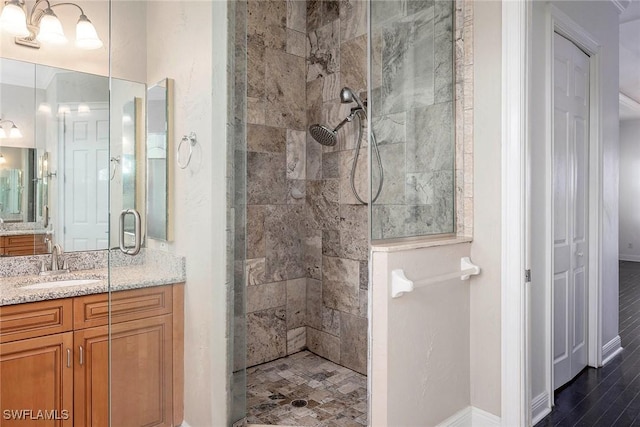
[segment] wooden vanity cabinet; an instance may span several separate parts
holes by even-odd
[[[62,299],[0,307],[0,426],[38,426],[73,427],[73,368],[72,361],[73,339],[73,305],[71,299]],[[49,419],[37,419],[42,416]],[[47,411],[42,414],[37,410]]]
[[[0,236],[0,256],[17,256],[28,255],[47,254],[47,246],[45,242],[45,234],[26,234],[20,235]]]
[[[73,368],[70,362],[70,353],[73,346],[73,332],[63,333],[5,343],[0,345],[0,399],[2,411],[0,425],[7,427],[43,426],[73,427]]]
[[[73,311],[72,331],[0,344],[0,380],[2,389],[1,410],[17,407],[35,408],[31,393],[25,392],[22,401],[10,401],[6,399],[16,387],[27,387],[30,391],[46,387],[44,394],[52,394],[57,390],[62,390],[61,407],[69,408],[74,421],[65,420],[53,425],[34,420],[34,425],[22,422],[19,426],[109,427],[109,392],[111,396],[111,425],[121,427],[161,426],[166,427],[181,425],[183,416],[183,284],[115,292],[111,294],[111,325],[109,325],[108,294],[98,294],[60,300],[73,304],[65,313],[65,322],[69,324],[67,312]],[[26,377],[16,370],[24,368],[11,360],[19,359],[21,349],[41,345],[48,349],[60,340],[59,350],[50,350],[49,361],[34,361],[35,353],[24,354],[24,364],[31,363],[32,375]],[[0,306],[0,338],[9,312]],[[46,303],[51,305],[52,301],[5,307],[15,309]],[[38,400],[37,408],[49,407],[53,404]],[[109,389],[109,350],[111,354],[111,389]],[[70,349],[71,360],[67,369],[66,348]],[[36,340],[44,340],[42,344],[35,344]],[[49,324],[54,322],[49,314]]]

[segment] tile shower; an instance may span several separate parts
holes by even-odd
[[[357,372],[366,373],[368,216],[366,206],[357,204],[349,189],[348,176],[354,142],[344,143],[347,138],[340,134],[341,144],[333,148],[322,147],[307,135],[307,126],[312,123],[334,123],[345,110],[339,100],[340,87],[349,86],[358,92],[366,90],[367,51],[366,28],[366,1],[258,1],[250,0],[248,6],[247,227],[247,365],[251,366],[270,361],[306,349]],[[358,178],[366,185],[366,174]]]
[[[366,99],[367,87],[367,0],[249,0],[247,22],[247,210],[245,275],[247,300],[247,356],[248,384],[256,384],[258,373],[266,369],[273,374],[281,365],[279,359],[306,350],[363,375],[367,370],[367,320],[369,235],[374,239],[460,232],[464,196],[469,189],[454,188],[454,180],[464,164],[456,158],[458,149],[464,150],[461,138],[454,144],[464,121],[454,121],[454,112],[462,103],[462,82],[452,82],[454,48],[454,7],[451,1],[373,1],[372,6],[371,74],[372,80],[370,111],[381,154],[385,176],[383,191],[372,207],[371,224],[367,205],[359,204],[352,193],[349,181],[357,134],[352,123],[338,131],[338,143],[333,147],[320,146],[306,131],[314,122],[334,126],[346,116],[353,105],[340,103],[340,88],[347,86]],[[359,161],[354,184],[359,194],[369,194],[367,161]],[[460,29],[464,20],[460,8],[455,16]],[[359,159],[367,159],[365,140]],[[250,394],[249,405],[262,405]],[[263,421],[271,416],[265,413],[252,421]],[[262,410],[251,408],[249,414],[259,414]],[[374,170],[374,185],[378,176]]]

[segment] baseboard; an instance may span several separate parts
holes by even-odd
[[[551,410],[549,394],[545,391],[537,396],[533,399],[531,404],[532,418],[532,425],[534,425],[543,418],[551,412]]]
[[[500,418],[492,414],[477,408],[469,406],[469,407],[463,409],[458,412],[437,425],[437,427],[498,427],[502,424]]]
[[[640,262],[640,255],[626,254],[619,254],[618,258],[619,258],[620,261],[627,261],[636,262]]]
[[[602,364],[603,366],[607,363],[622,351],[621,340],[620,336],[618,335],[610,341],[603,346],[602,351]]]

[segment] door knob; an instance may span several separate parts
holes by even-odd
[[[578,252],[575,254],[579,257],[583,257],[584,255],[584,253],[582,252]]]

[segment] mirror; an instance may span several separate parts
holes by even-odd
[[[21,168],[0,165],[0,186],[8,186],[6,201],[7,211],[0,212],[0,218],[9,217],[0,227],[0,236],[18,230],[25,234],[46,234],[51,243],[60,243],[66,252],[103,249],[117,246],[117,235],[109,239],[109,211],[118,213],[123,209],[133,207],[144,213],[144,101],[147,87],[141,83],[111,79],[111,92],[108,77],[25,62],[0,58],[0,119],[13,122],[22,134],[21,138],[0,138],[0,153],[8,157],[21,151]],[[8,137],[10,124],[3,124]]]
[[[36,158],[35,149],[14,147],[0,147],[0,223],[6,224],[17,223],[35,223],[36,208],[35,203],[37,186],[33,185],[36,181]]]
[[[172,121],[173,89],[173,80],[165,79],[148,89],[147,98],[147,159],[146,163],[147,171],[147,237],[165,241],[172,241],[172,214],[170,209],[172,205],[171,198],[173,193],[169,187],[172,180],[173,150],[173,125]]]

